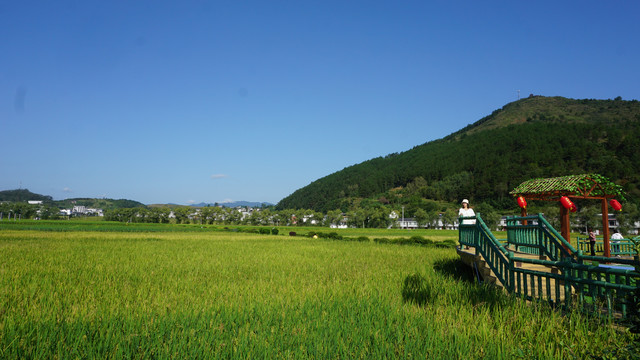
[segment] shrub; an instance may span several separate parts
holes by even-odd
[[[369,242],[369,238],[365,236],[359,236],[356,240],[356,241],[363,242]]]
[[[387,238],[374,238],[374,242],[384,244],[388,243],[391,241]]]
[[[260,228],[259,230],[260,234],[265,234],[267,235],[271,233],[271,230],[266,228]]]
[[[450,248],[454,248],[457,246],[457,242],[456,240],[448,239],[436,244],[440,247]]]
[[[296,232],[292,231],[290,233],[289,231],[289,236],[296,236]]]
[[[279,231],[277,228],[272,228],[271,230],[271,234],[274,235],[278,235]]]
[[[424,238],[420,236],[412,236],[409,240],[410,243],[420,244],[425,245],[429,245],[434,243],[432,240]]]

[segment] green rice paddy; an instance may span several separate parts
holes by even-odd
[[[195,226],[156,231],[152,229],[130,232],[107,223],[88,226],[48,228],[0,226],[0,358],[401,358],[465,359],[470,358],[576,358],[612,354],[621,357],[634,338],[622,327],[576,313],[561,313],[541,304],[527,303],[496,290],[473,282],[468,270],[460,263],[454,249],[304,238],[298,236],[249,234]],[[405,280],[411,276],[423,278],[422,286],[428,290],[420,303],[403,299]],[[446,237],[435,231],[430,238]],[[109,232],[103,226],[114,226]]]

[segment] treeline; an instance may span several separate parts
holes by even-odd
[[[24,201],[16,202],[11,202],[5,201],[0,203],[0,220],[21,219],[31,219],[35,218],[42,219],[49,219],[53,220],[60,219],[59,210],[57,207],[50,204],[37,204],[39,205],[30,204]]]
[[[332,225],[345,225],[349,227],[386,228],[395,226],[397,218],[401,216],[401,211],[388,206],[361,208],[345,212],[338,210],[329,211],[325,213],[302,209],[275,210],[268,208],[249,212],[244,209],[220,207],[204,207],[200,208],[182,207],[171,209],[166,207],[160,208],[135,208],[110,210],[105,212],[105,220],[112,221],[147,223],[159,223],[198,224],[273,226],[311,226],[328,227]],[[440,219],[444,226],[456,224],[457,219],[457,211],[451,208],[442,213],[437,210],[426,211],[425,209],[419,209],[414,213],[406,213],[406,217],[413,217],[424,227],[435,227]],[[486,215],[497,223],[499,216],[496,212]],[[395,213],[395,217],[390,215]]]
[[[447,228],[457,223],[458,219],[456,206],[443,204],[444,208],[434,207],[429,208],[403,209],[389,205],[365,206],[345,212],[334,210],[325,213],[308,210],[295,209],[277,210],[270,208],[251,211],[247,208],[205,207],[201,208],[185,207],[170,208],[166,207],[148,207],[112,209],[105,212],[104,220],[139,223],[165,223],[221,225],[244,225],[270,227],[282,226],[327,227],[337,224],[360,228],[385,228],[398,226],[396,222],[404,209],[405,217],[415,219],[420,227],[434,229]],[[67,215],[60,217],[58,208],[46,205],[34,205],[23,202],[13,203],[0,203],[0,221],[14,221],[30,219],[68,219]],[[583,232],[588,227],[601,229],[600,206],[592,201],[584,200],[576,200],[579,211],[571,216],[574,231]],[[622,211],[614,213],[623,234],[630,234],[634,228],[634,222],[640,222],[640,211],[635,204],[625,204]],[[508,214],[498,210],[485,203],[475,206],[476,213],[480,213],[485,223],[493,229],[498,229],[501,217]],[[554,228],[559,229],[559,206],[555,203],[544,203],[539,205],[532,205],[529,209],[530,214],[543,213]]]
[[[394,206],[404,205],[414,211],[418,208],[428,209],[439,203],[457,203],[464,198],[471,199],[474,204],[486,204],[498,210],[515,210],[517,205],[508,193],[520,183],[531,178],[550,177],[587,173],[600,173],[622,186],[628,195],[627,200],[636,204],[640,198],[640,173],[636,170],[640,160],[640,105],[639,101],[605,100],[577,100],[536,97],[517,104],[517,109],[502,110],[465,132],[458,132],[446,138],[421,145],[405,152],[376,158],[347,168],[318,180],[296,191],[279,202],[276,208],[308,208],[320,211],[339,209],[345,211],[362,205],[373,206],[390,204]]]
[[[271,208],[255,209],[248,208],[208,207],[195,208],[187,206],[173,208],[165,207],[154,207],[122,208],[105,211],[105,220],[110,221],[149,223],[167,223],[174,222],[180,224],[209,224],[232,225],[279,226],[327,226],[331,223],[338,223],[343,219],[342,212],[333,212],[327,215],[311,210],[304,210],[300,209],[275,211]]]
[[[387,228],[397,226],[397,220],[402,214],[402,209],[386,205],[373,207],[362,207],[344,212],[337,210],[332,210],[325,213],[309,210],[295,209],[277,210],[269,208],[249,212],[247,208],[205,207],[200,208],[182,207],[171,209],[167,207],[115,209],[105,212],[105,220],[140,223],[164,223],[220,225],[281,226],[310,226],[327,227],[340,224],[358,228]],[[458,223],[458,211],[453,205],[443,209],[435,208],[428,210],[420,207],[414,210],[404,209],[406,218],[414,218],[421,228],[441,229]],[[584,232],[587,226],[598,230],[602,228],[599,203],[586,200],[575,200],[579,210],[571,216],[573,231]],[[619,223],[619,229],[625,234],[630,234],[634,228],[634,222],[640,222],[640,209],[634,204],[626,204],[621,212],[616,212],[615,216]],[[529,209],[530,214],[543,213],[554,228],[559,229],[560,225],[559,203],[544,202],[538,205],[532,205]],[[475,212],[481,214],[485,223],[493,229],[498,229],[501,217],[507,214],[494,208],[490,204],[483,203],[475,207]]]

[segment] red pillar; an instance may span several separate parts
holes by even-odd
[[[604,257],[611,257],[610,250],[609,232],[608,211],[608,206],[606,198],[602,199],[601,206],[602,213],[603,229]]]
[[[560,208],[561,220],[561,234],[564,239],[570,244],[571,243],[570,238],[570,222],[569,209],[565,208],[560,202],[559,204]]]
[[[527,216],[527,212],[526,208],[521,208],[521,215],[522,217],[526,217]],[[522,223],[522,225],[527,225],[528,223],[528,221],[527,220],[523,220]]]

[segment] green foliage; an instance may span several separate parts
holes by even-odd
[[[409,240],[410,243],[412,243],[424,245],[432,244],[434,243],[432,240],[423,238],[422,236],[412,236]]]
[[[272,228],[271,230],[271,234],[274,235],[278,235],[279,231],[277,228]]]

